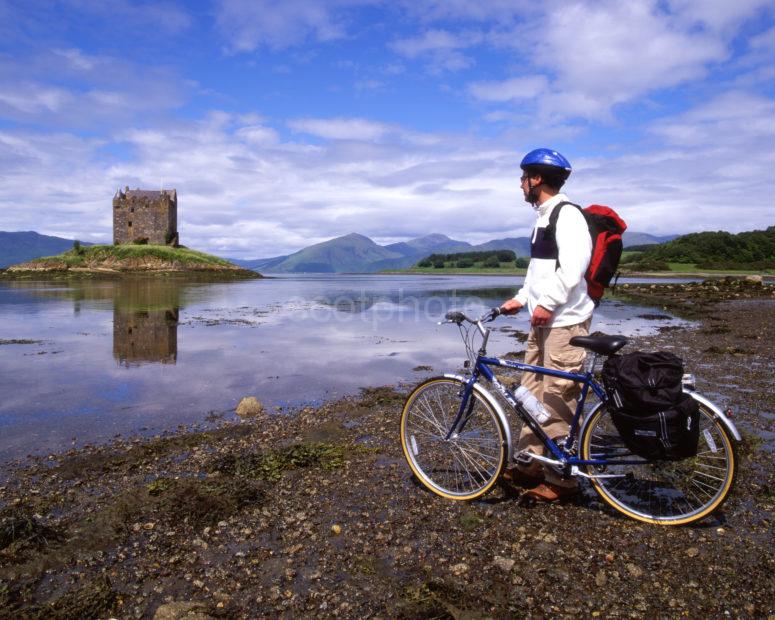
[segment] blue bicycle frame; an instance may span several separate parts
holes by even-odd
[[[580,458],[570,452],[575,440],[585,403],[590,388],[603,404],[607,401],[607,395],[601,386],[594,381],[592,369],[595,364],[590,364],[590,370],[584,373],[571,373],[523,363],[485,356],[480,353],[477,357],[471,376],[466,382],[460,407],[457,415],[446,437],[447,441],[454,433],[462,431],[473,408],[474,403],[473,390],[481,375],[496,388],[501,395],[512,407],[523,421],[548,449],[556,460],[566,468],[583,465],[605,465],[613,462],[612,458],[587,460]],[[490,367],[502,367],[565,379],[581,384],[581,391],[570,427],[569,433],[562,447],[549,437],[538,422],[528,413],[512,392],[498,381]],[[630,460],[615,459],[616,464],[644,464],[644,459]],[[539,455],[538,460],[544,460]]]

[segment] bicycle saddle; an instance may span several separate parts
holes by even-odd
[[[586,348],[598,354],[607,355],[611,355],[615,353],[623,347],[629,342],[628,338],[620,335],[604,335],[600,336],[580,336],[572,337],[569,342],[571,345]]]

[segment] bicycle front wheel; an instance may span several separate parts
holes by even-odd
[[[403,451],[410,468],[421,483],[432,492],[443,497],[456,500],[470,500],[481,496],[491,489],[503,469],[507,455],[506,433],[496,412],[483,396],[473,391],[466,406],[463,425],[448,438],[449,430],[459,412],[466,385],[458,379],[438,377],[423,382],[407,398],[401,417],[401,439]]]
[[[586,460],[607,460],[607,465],[587,466],[587,473],[593,476],[591,484],[604,501],[618,511],[634,519],[659,525],[683,525],[701,520],[719,508],[727,498],[732,488],[736,472],[736,457],[734,441],[727,430],[702,403],[698,403],[700,408],[700,438],[696,456],[678,461],[660,461],[633,463],[642,460],[630,452],[620,437],[604,403],[592,413],[580,439],[582,458]],[[627,465],[616,461],[631,461]]]

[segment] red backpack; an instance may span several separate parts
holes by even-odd
[[[588,293],[597,307],[604,293],[604,289],[608,287],[616,272],[622,253],[622,234],[628,228],[626,224],[613,209],[602,205],[592,205],[584,209],[573,203],[565,201],[559,203],[553,210],[549,218],[549,224],[544,234],[554,239],[557,220],[562,206],[569,205],[577,208],[585,218],[592,241],[592,251],[590,263],[585,275]],[[556,264],[559,268],[559,258]]]

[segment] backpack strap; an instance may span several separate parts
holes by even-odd
[[[557,246],[556,239],[556,227],[561,208],[566,205],[570,205],[578,209],[583,214],[583,209],[578,205],[569,201],[563,201],[554,206],[550,214],[548,226],[545,228],[544,237],[551,239],[553,243]],[[556,270],[560,268],[559,253],[559,246],[557,250]]]
[[[550,234],[553,238],[555,235],[557,220],[558,220],[561,208],[566,205],[570,205],[575,207],[583,213],[583,209],[578,205],[574,203],[567,201],[563,201],[555,205],[549,217],[549,222],[545,234]]]

